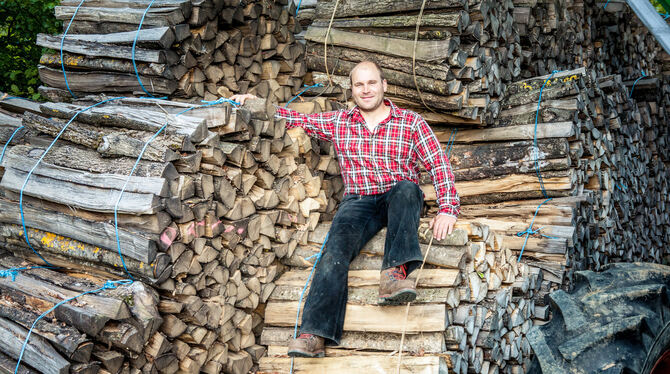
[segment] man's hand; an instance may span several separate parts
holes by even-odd
[[[255,99],[258,97],[252,94],[236,94],[238,95],[234,95],[229,98],[231,100],[237,102],[241,105],[245,105],[244,104],[247,99]]]
[[[438,214],[430,222],[429,226],[433,231],[433,235],[434,239],[440,240],[444,239],[447,235],[452,233],[457,219],[455,217],[448,215],[442,215]]]

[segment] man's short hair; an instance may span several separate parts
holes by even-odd
[[[364,60],[355,65],[352,69],[349,74],[350,81],[350,85],[353,85],[353,81],[352,76],[354,70],[360,65],[365,63],[369,63],[374,65],[379,73],[380,77],[380,81],[382,81],[385,79],[384,76],[383,71],[381,67],[376,60]]]

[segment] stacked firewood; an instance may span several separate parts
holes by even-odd
[[[432,241],[425,268],[412,274],[411,278],[418,277],[418,298],[410,307],[407,322],[403,324],[406,306],[376,306],[385,234],[385,229],[371,239],[351,265],[349,276],[349,293],[342,340],[339,346],[326,348],[326,359],[294,359],[294,373],[345,371],[349,373],[395,372],[398,356],[391,353],[399,349],[403,331],[405,331],[401,372],[460,373],[516,373],[530,360],[531,354],[525,335],[532,324],[537,312],[540,319],[546,319],[544,308],[535,304],[532,298],[542,283],[542,272],[531,273],[529,267],[516,261],[516,256],[504,246],[504,242],[485,225],[474,221],[462,220],[453,233],[442,241]],[[310,236],[310,244],[298,247],[292,256],[281,261],[292,268],[279,278],[267,305],[261,343],[268,346],[268,357],[260,360],[260,372],[289,372],[290,359],[286,357],[286,344],[293,335],[300,296],[308,278],[310,262],[304,259],[317,254],[330,224],[321,224]],[[428,251],[431,232],[424,221],[419,230],[422,251]]]
[[[233,93],[254,93],[258,96],[281,102],[288,100],[301,87],[305,68],[302,58],[304,47],[295,41],[294,35],[302,30],[294,16],[295,6],[286,7],[287,1],[180,0],[156,1],[142,18],[150,2],[121,0],[105,1],[87,1],[78,9],[79,0],[68,0],[55,7],[56,18],[64,21],[64,28],[70,27],[64,41],[61,35],[39,35],[36,44],[56,51],[42,56],[39,71],[42,82],[51,88],[42,88],[42,93],[53,99],[70,97],[69,93],[61,91],[69,87],[79,98],[86,93],[145,94],[136,77],[132,59],[134,54],[137,71],[144,87],[151,95],[160,96],[212,99],[229,96]],[[67,85],[61,70],[61,62],[66,67]],[[138,26],[143,19],[142,30],[137,34]],[[131,48],[136,38],[136,49]]]
[[[376,60],[382,68],[389,85],[387,95],[401,105],[418,111],[434,122],[481,124],[486,113],[493,117],[497,112],[495,98],[503,94],[505,85],[520,74],[521,50],[516,31],[513,26],[512,1],[480,1],[468,2],[460,0],[427,3],[421,19],[418,39],[415,44],[416,26],[422,1],[370,3],[362,1],[339,2],[322,0],[316,4],[316,18],[305,34],[307,40],[305,61],[315,83],[327,86],[339,85],[347,89],[349,85],[348,73],[357,62],[368,59]]]
[[[46,321],[75,334],[83,342],[90,342],[89,356],[73,356],[57,347],[59,364],[76,366],[83,361],[114,374],[124,370],[167,373],[247,373],[266,349],[258,344],[264,305],[275,287],[275,279],[284,269],[278,259],[292,256],[298,245],[307,243],[308,232],[316,227],[321,215],[331,216],[344,190],[336,163],[329,151],[296,130],[286,130],[284,120],[273,120],[274,107],[267,100],[257,99],[236,110],[226,103],[204,107],[164,100],[126,99],[108,102],[80,113],[46,155],[44,149],[70,118],[97,98],[86,97],[72,104],[47,102],[38,106],[39,113],[27,112],[20,118],[28,133],[8,148],[2,161],[0,188],[0,246],[22,260],[10,256],[0,259],[1,269],[45,265],[27,244],[19,206],[20,199],[30,245],[56,269],[20,271],[15,280],[0,277],[0,292],[14,310],[31,314],[20,320],[28,323],[54,303],[110,280],[130,278],[124,269],[136,280],[130,288],[124,286],[60,306]],[[87,320],[62,317],[62,313],[89,305],[88,299],[120,304],[116,314],[90,306],[102,321],[86,330],[80,325]],[[150,330],[132,330],[134,308],[146,304],[156,319]],[[133,167],[144,143],[167,122],[167,128],[149,144],[137,166]],[[43,279],[45,292],[24,287],[31,278]],[[18,351],[0,345],[0,351],[16,361]],[[147,294],[144,302],[128,293],[136,288]],[[42,329],[48,341],[52,339],[50,325]],[[24,361],[27,365],[40,370],[37,361]],[[117,215],[119,248],[115,231],[115,211]],[[25,187],[26,175],[35,168]],[[125,184],[125,192],[120,200],[118,195]],[[149,312],[139,311],[139,319]]]

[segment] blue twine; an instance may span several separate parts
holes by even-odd
[[[549,77],[543,84],[540,90],[534,126],[534,143],[535,161],[534,159],[535,164],[536,174],[538,178],[543,196],[547,199],[548,195],[545,189],[542,176],[540,171],[539,162],[539,151],[537,134],[537,130],[539,115],[541,107],[541,103],[543,90],[547,83],[558,71],[554,70]]]
[[[530,235],[535,234],[539,232],[541,228],[540,227],[537,231],[532,229],[534,222],[534,221],[538,213],[541,206],[552,199],[553,198],[549,198],[544,201],[538,205],[531,221],[529,228],[525,230],[518,233],[517,232],[517,236],[521,236],[525,234],[526,236],[520,253],[518,258],[518,262],[520,262],[522,258],[523,253],[529,237]],[[556,238],[554,237],[547,236],[545,237],[552,238]]]
[[[604,6],[603,8],[606,8],[610,1],[611,0],[607,0],[607,1]]]
[[[144,12],[142,16],[133,42],[131,56],[132,62],[136,76],[138,82],[143,91],[151,98],[158,99],[167,99],[167,96],[161,97],[156,97],[151,94],[144,86],[141,80],[137,67],[135,58],[135,54],[136,46],[139,36],[145,17],[155,0],[152,0],[147,7]]]
[[[642,69],[641,74],[642,72],[642,76],[641,76],[635,80],[631,88],[630,95],[629,93],[629,98],[632,98],[633,91],[635,87],[635,86],[639,80],[646,77],[646,75],[644,71]]]
[[[35,320],[30,328],[24,341],[19,355],[15,369],[14,374],[18,374],[19,367],[30,337],[38,321],[53,311],[60,306],[68,302],[76,299],[80,297],[88,294],[92,294],[100,292],[104,290],[117,288],[121,285],[132,284],[132,281],[124,280],[120,280],[116,281],[106,281],[104,285],[97,289],[83,292],[80,294],[64,300],[58,303],[48,310],[43,313]]]
[[[85,0],[82,0],[76,8],[70,21],[61,39],[60,48],[60,52],[61,66],[66,86],[67,89],[73,98],[77,98],[75,94],[72,91],[69,86],[65,69],[64,60],[63,50],[64,42],[66,36],[75,17],[78,11],[83,4]]]
[[[122,254],[119,234],[118,225],[118,209],[120,202],[129,182],[149,144],[160,134],[165,130],[168,125],[168,121],[166,120],[165,124],[148,140],[145,143],[137,158],[135,163],[122,188],[120,192],[114,207],[114,222],[117,251],[122,263],[124,270],[131,280],[135,279],[129,272],[125,263],[124,257]],[[210,101],[203,105],[188,108],[177,113],[175,116],[176,117],[194,109],[217,105],[226,102],[228,102],[239,105],[239,104],[229,99],[221,98],[214,101]]]
[[[310,86],[304,85],[305,88],[299,93],[288,101],[285,107],[288,107],[289,104],[299,97],[305,92],[310,89],[317,87],[322,87],[324,86],[320,83],[318,83]]]
[[[298,305],[298,309],[296,315],[296,322],[295,322],[293,338],[295,339],[297,336],[298,327],[302,301],[305,293],[318,263],[321,258],[324,249],[329,237],[329,232],[328,232],[321,247],[320,251],[316,254],[308,257],[306,260],[316,257],[316,260],[313,265],[311,271],[303,288],[299,300]],[[294,359],[295,358],[291,357],[290,373],[293,374]]]
[[[456,134],[458,130],[456,127],[455,129],[453,129],[447,144],[447,159],[449,159],[452,148],[456,138]]]
[[[54,267],[48,266],[36,266],[32,267],[27,267],[13,268],[0,270],[0,278],[4,278],[11,277],[13,283],[15,281],[16,277],[21,270],[28,270],[44,268],[47,269],[51,269]]]
[[[25,240],[31,250],[48,265],[52,266],[48,261],[35,250],[30,242],[28,233],[25,221],[25,217],[23,209],[23,196],[25,188],[30,178],[34,171],[59,138],[79,114],[92,108],[107,102],[120,99],[124,97],[118,97],[114,98],[108,99],[92,105],[81,110],[74,115],[63,127],[35,164],[29,172],[20,190],[20,197],[19,206],[20,210],[22,227],[23,227]]]
[[[300,8],[301,6],[301,4],[302,0],[300,0],[298,3],[295,15],[297,16]]]
[[[208,105],[215,105],[225,103],[229,103],[235,106],[239,106],[241,105],[240,103],[233,100],[221,97],[219,99],[211,101],[201,100],[202,103]]]
[[[615,183],[614,186],[623,192],[626,192],[627,187],[622,183],[621,184],[617,183]]]
[[[5,96],[7,97],[0,98],[0,101],[10,100],[13,99],[17,99],[28,100],[28,99],[20,97],[14,96]]]
[[[2,150],[0,154],[0,165],[3,159],[7,148],[15,136],[20,130],[24,128],[24,126],[19,126],[21,127],[16,128],[7,141]]]

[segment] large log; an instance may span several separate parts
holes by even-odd
[[[401,57],[412,58],[414,47],[414,41],[370,35],[331,29],[329,34],[328,44],[329,44],[387,54]],[[416,60],[429,62],[433,61],[440,62],[446,60],[458,46],[460,42],[456,36],[442,40],[416,41]],[[319,27],[310,27],[305,35],[305,39],[313,42],[322,43],[326,42],[326,35],[327,29]]]
[[[386,0],[370,3],[363,0],[355,0],[353,1],[341,2],[335,12],[335,16],[339,18],[344,17],[354,17],[358,16],[406,12],[411,11],[418,11],[422,6],[422,1],[414,0],[399,2],[391,0]],[[425,9],[458,8],[464,8],[467,2],[464,0],[440,0],[436,1],[426,2]],[[335,1],[321,1],[317,2],[317,18],[330,18],[335,6]]]
[[[112,58],[100,57],[90,57],[83,55],[64,53],[63,56],[66,70],[87,69],[101,71],[108,71],[124,73],[134,73],[134,68],[131,61]],[[142,76],[154,76],[172,80],[182,78],[174,74],[180,69],[174,69],[166,64],[150,63],[136,62],[138,73]],[[60,54],[42,54],[39,64],[58,69],[62,67]]]
[[[109,72],[87,72],[69,71],[67,74],[68,84],[71,90],[79,92],[116,92],[121,93],[138,92],[143,91],[134,74],[125,74]],[[154,77],[141,76],[142,84],[154,94],[165,95],[171,95],[177,88],[177,81]],[[39,65],[38,69],[41,81],[49,86],[63,89],[67,88],[64,80],[62,71]]]
[[[25,205],[23,209],[26,226],[70,237],[85,243],[92,244],[113,251],[118,250],[114,225],[106,222],[91,222],[62,214],[39,210]],[[118,232],[122,255],[126,256],[148,264],[154,261],[157,252],[155,242],[139,235],[120,228]],[[21,224],[21,216],[19,210],[19,204],[0,198],[0,221],[6,223]]]
[[[344,372],[354,374],[368,374],[374,372],[390,373],[397,370],[397,359],[390,359],[388,355],[377,356],[372,355],[349,357],[345,356],[335,357],[328,357],[316,359],[300,358],[294,359],[294,372],[304,374],[311,373]],[[444,358],[435,356],[415,357],[403,357],[400,374],[447,374],[449,370]],[[289,372],[292,359],[281,357],[265,357],[260,360],[260,370],[264,372]]]
[[[132,8],[83,7],[77,10],[75,6],[56,6],[54,10],[56,18],[62,20],[70,20],[77,11],[76,18],[75,22],[80,21],[110,22],[115,23],[122,23],[138,25],[142,19],[144,13],[144,9]],[[164,8],[149,9],[144,20],[143,25],[147,27],[152,26],[164,26],[177,25],[186,20],[180,7],[166,7]]]
[[[110,45],[97,42],[87,41],[86,39],[76,40],[67,39],[63,42],[62,50],[73,53],[95,57],[105,57],[125,59],[130,59],[132,55],[132,47]],[[164,51],[141,48],[135,48],[135,60],[152,63],[166,63],[167,59]],[[61,38],[44,34],[38,34],[37,39],[37,45],[56,50],[61,50]]]
[[[150,132],[154,133],[167,124],[169,125],[163,131],[167,134],[176,134],[187,137],[191,141],[195,143],[202,141],[207,135],[207,125],[203,118],[191,117],[186,114],[177,117],[165,115],[157,105],[154,110],[127,108],[123,111],[119,111],[116,107],[99,106],[82,111],[85,107],[77,105],[64,103],[43,103],[41,107],[42,113],[56,117],[69,120],[78,113],[76,119],[80,122],[101,126],[119,127]]]
[[[23,354],[23,360],[26,364],[35,368],[39,368],[40,372],[48,374],[69,374],[70,363],[59,354],[55,350],[46,340],[39,336],[32,335]],[[21,351],[23,343],[28,335],[28,331],[24,328],[10,320],[5,318],[0,318],[0,348],[6,353],[17,359]]]
[[[88,186],[102,188],[121,190],[125,185],[125,191],[130,192],[153,194],[157,196],[166,197],[169,191],[169,187],[166,179],[162,178],[148,177],[127,176],[120,174],[112,174],[92,173],[71,168],[51,164],[48,162],[43,161],[37,164],[39,157],[43,154],[44,149],[31,146],[18,145],[7,151],[1,165],[7,168],[12,168],[26,172],[30,171],[37,165],[33,172],[36,175],[40,175],[59,180],[66,181]]]
[[[393,15],[389,16],[362,17],[348,18],[337,18],[333,20],[332,27],[338,29],[362,29],[367,30],[376,28],[385,29],[410,28],[413,29],[417,26],[418,16],[414,15]],[[422,16],[420,27],[425,28],[435,27],[440,28],[446,28],[457,33],[467,27],[469,23],[469,15],[464,11],[452,13],[448,12],[432,14],[426,14]],[[319,27],[328,27],[330,23],[328,19],[321,19],[313,21],[312,26]]]
[[[163,49],[170,48],[175,40],[175,35],[170,27],[158,27],[160,28],[143,29],[138,32],[125,32],[106,34],[71,34],[66,36],[66,42],[73,41],[81,41],[97,43],[128,45],[132,45],[136,41],[136,46]],[[52,38],[62,38],[62,35],[45,38],[48,40]],[[138,49],[136,49],[136,61],[142,61],[137,57]],[[38,44],[41,37],[38,34]],[[120,58],[128,58],[127,55]],[[91,56],[90,52],[85,54]]]
[[[28,173],[11,168],[5,170],[0,186],[16,192],[22,191],[27,195],[70,206],[97,212],[112,213],[116,210],[120,213],[141,215],[146,214],[154,214],[163,208],[159,198],[153,194],[125,192],[116,208],[116,203],[120,194],[119,190],[90,187],[37,175],[32,174],[25,184]]]

